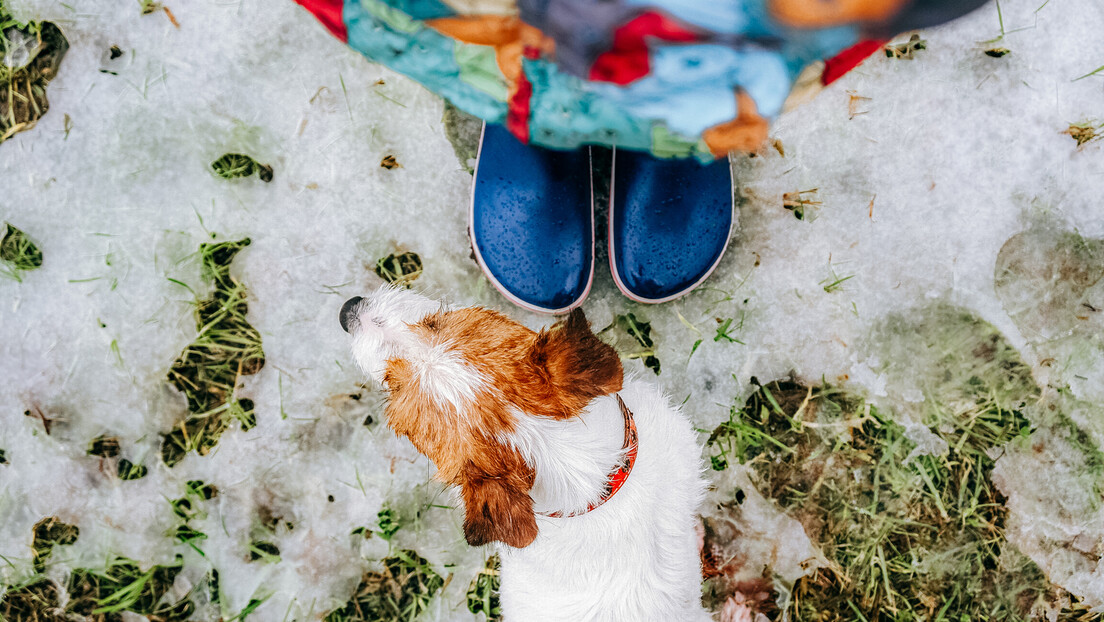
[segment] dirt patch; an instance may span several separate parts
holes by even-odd
[[[186,397],[190,416],[163,437],[161,454],[166,466],[174,466],[191,450],[203,456],[216,445],[222,433],[236,420],[246,431],[256,424],[253,403],[247,399],[239,399],[233,394],[240,377],[257,373],[263,367],[265,360],[260,333],[247,322],[247,293],[244,287],[230,276],[230,266],[235,256],[251,242],[248,238],[239,241],[200,245],[203,277],[213,286],[211,296],[196,302],[195,319],[198,336],[173,364],[167,378]]]

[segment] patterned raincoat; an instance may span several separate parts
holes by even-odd
[[[342,40],[372,60],[412,78],[468,113],[505,126],[522,141],[550,148],[573,148],[583,144],[602,144],[647,151],[661,157],[697,157],[705,162],[733,151],[754,151],[766,140],[769,121],[781,113],[794,87],[803,92],[828,84],[880,48],[889,35],[950,20],[981,5],[985,0],[516,0],[297,0]]]

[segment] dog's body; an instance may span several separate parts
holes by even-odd
[[[535,333],[495,312],[482,309],[445,310],[433,301],[406,291],[384,288],[369,298],[349,300],[342,312],[342,323],[354,338],[354,355],[364,371],[389,389],[388,423],[395,432],[406,437],[438,466],[438,479],[460,486],[465,508],[464,534],[471,545],[497,544],[502,560],[501,605],[506,621],[703,622],[712,619],[701,606],[701,570],[695,526],[705,487],[701,474],[700,449],[689,424],[653,385],[632,379],[625,386],[617,353],[592,334],[580,311],[545,332]],[[630,418],[635,425],[635,459],[622,486],[609,496],[610,475],[627,462]]]

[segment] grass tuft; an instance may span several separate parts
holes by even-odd
[[[407,251],[399,253],[393,253],[377,260],[374,270],[377,275],[388,283],[399,286],[409,288],[414,281],[421,276],[423,269],[422,261],[417,253]]]
[[[120,451],[120,444],[117,437],[102,435],[90,441],[86,454],[106,458],[112,458],[117,456]]]
[[[79,535],[79,528],[75,526],[64,523],[57,517],[48,517],[36,523],[33,529],[32,549],[33,555],[33,568],[39,572],[43,571],[53,551],[54,546],[66,546],[75,543]]]
[[[661,364],[656,352],[654,340],[652,336],[650,323],[637,318],[632,312],[615,316],[613,323],[599,332],[599,336],[606,336],[623,359],[641,359],[646,367],[650,369],[658,376],[661,371]]]
[[[186,545],[203,557],[207,557],[203,551],[198,544],[207,539],[207,535],[191,527],[188,522],[193,519],[204,520],[207,515],[203,502],[217,496],[218,492],[216,487],[206,484],[199,480],[191,480],[186,483],[184,496],[169,502],[175,515],[184,521],[171,532],[171,536],[181,543]]]
[[[1068,129],[1062,132],[1074,139],[1078,148],[1101,138],[1104,134],[1099,131],[1104,129],[1104,123],[1098,123],[1095,121],[1083,121],[1076,123],[1070,123]]]
[[[230,276],[230,264],[239,251],[250,244],[248,238],[239,241],[200,245],[203,277],[214,287],[210,297],[196,302],[195,315],[198,336],[173,364],[168,374],[168,380],[186,396],[190,416],[163,437],[161,456],[167,466],[175,466],[190,450],[204,456],[218,443],[218,439],[233,421],[238,421],[246,431],[257,423],[251,400],[235,398],[234,391],[240,377],[257,373],[265,363],[260,334],[245,318],[248,309],[245,288]]]
[[[127,611],[164,622],[185,621],[194,611],[194,604],[186,597],[173,603],[165,600],[182,566],[183,560],[179,555],[171,566],[154,566],[144,572],[134,561],[123,558],[116,558],[110,561],[103,570],[78,570],[73,572],[68,583],[69,600],[65,612],[93,619],[122,619],[111,615]]]
[[[270,165],[260,164],[248,155],[233,153],[226,153],[210,165],[217,176],[228,180],[249,177],[256,173],[263,182],[272,182],[274,175],[273,169]]]
[[[60,590],[54,582],[44,577],[36,576],[26,583],[9,586],[7,590],[0,599],[0,620],[16,622],[53,622],[65,619],[60,604]]]
[[[20,282],[22,281],[21,273],[41,267],[43,260],[43,254],[24,232],[6,222],[6,231],[0,242],[0,270],[0,275],[6,276]]]
[[[377,532],[381,538],[386,541],[390,541],[394,535],[401,527],[400,518],[397,512],[388,506],[384,506],[377,514],[378,527]]]
[[[133,463],[125,458],[121,458],[118,463],[117,474],[119,478],[125,481],[135,480],[145,477],[148,473],[148,468],[143,465]]]
[[[499,601],[500,579],[500,560],[497,554],[488,557],[482,570],[474,577],[466,594],[467,609],[474,614],[483,613],[487,622],[501,622],[502,618]]]
[[[280,552],[278,547],[274,544],[270,542],[257,540],[250,543],[249,548],[249,557],[250,561],[262,561],[265,563],[275,563],[280,561]]]
[[[437,592],[443,588],[446,582],[429,564],[426,560],[412,550],[396,550],[394,555],[383,559],[381,571],[366,573],[352,597],[344,607],[330,613],[323,619],[327,622],[409,622],[428,609],[430,603]]]
[[[23,24],[15,20],[0,0],[0,144],[17,133],[31,129],[46,112],[49,106],[46,95],[46,86],[55,77],[61,61],[69,47],[66,38],[54,24],[48,22]]]

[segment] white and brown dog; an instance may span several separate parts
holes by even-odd
[[[368,297],[350,299],[341,310],[341,325],[353,338],[352,352],[361,369],[391,394],[386,413],[390,429],[407,438],[437,466],[437,479],[460,487],[465,511],[464,532],[469,545],[496,544],[502,561],[501,608],[507,621],[703,622],[712,618],[701,606],[701,566],[696,535],[697,513],[704,496],[700,448],[689,423],[654,385],[631,379],[623,385],[623,370],[616,352],[592,333],[581,310],[542,332],[534,332],[499,313],[481,308],[449,309],[419,294],[386,286]]]

